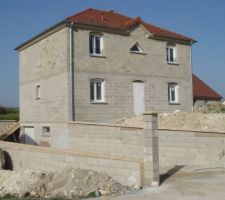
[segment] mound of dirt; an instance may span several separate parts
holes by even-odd
[[[92,196],[105,195],[121,194],[125,193],[125,191],[131,188],[122,185],[114,180],[106,174],[99,173],[91,170],[79,169],[75,169],[71,167],[66,167],[64,169],[54,173],[35,172],[31,170],[26,170],[19,172],[12,171],[0,170],[0,196],[4,196],[8,194],[21,197],[24,196],[29,196],[46,198],[51,197],[61,197],[72,198]]]
[[[205,105],[196,110],[196,112],[209,113],[225,113],[225,105],[220,102],[214,102],[212,103],[208,103]]]
[[[167,129],[186,130],[207,131],[212,131],[225,132],[225,114],[223,113],[210,113],[192,112],[188,113],[188,112],[175,111],[174,113],[160,113],[158,119],[158,125],[159,129]],[[143,127],[144,123],[143,122],[143,115],[140,115],[132,117],[121,119],[123,120],[118,120],[117,123],[118,124],[125,126]]]

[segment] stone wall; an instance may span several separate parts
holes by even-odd
[[[7,160],[7,166],[14,170],[18,171],[24,169],[28,169],[46,171],[55,171],[63,168],[67,166],[71,166],[75,168],[90,169],[100,172],[109,174],[113,178],[121,183],[125,185],[132,185],[136,187],[143,186],[143,179],[142,175],[143,165],[142,161],[138,160],[121,158],[117,157],[100,155],[74,151],[69,151],[58,149],[42,147],[35,146],[22,144],[18,144],[0,141],[0,147],[8,153]]]
[[[128,127],[118,126],[112,126],[105,124],[94,124],[82,122],[70,122],[68,126],[69,130],[69,149],[74,150],[79,150],[88,152],[92,152],[102,154],[106,154],[112,156],[120,156],[129,157],[135,159],[143,159],[144,145],[143,128]]]
[[[74,153],[77,163],[75,167],[79,165],[82,168],[89,168],[108,173],[118,180],[122,183],[130,184],[130,180],[135,181],[138,186],[149,186],[152,182],[159,184],[158,138],[157,131],[157,114],[145,113],[145,125],[144,129],[142,128],[129,127],[114,125],[79,122],[71,122],[67,125],[63,123],[53,127],[54,134],[50,134],[48,138],[40,134],[37,138],[37,144],[42,145],[44,141],[48,143],[51,148],[28,146],[29,145],[21,146],[15,145],[16,148],[9,154],[14,156],[14,152],[18,151],[13,158],[14,165],[18,168],[17,165],[25,167],[36,167],[41,169],[45,169],[45,163],[49,169],[57,168],[57,162],[58,160],[60,165],[65,166],[67,153]],[[44,155],[39,151],[43,151],[46,153],[51,152],[52,155],[46,159]],[[59,155],[54,156],[56,152],[65,157],[55,158]],[[134,164],[136,167],[138,162],[138,168],[134,168]],[[30,155],[25,152],[32,152]],[[50,162],[51,158],[53,158],[53,162]],[[34,152],[38,151],[37,156]],[[40,128],[39,124],[36,128]],[[10,148],[14,145],[14,144],[11,144]],[[22,151],[21,156],[20,155],[20,151]],[[116,165],[118,161],[120,164]],[[109,166],[107,169],[105,165]]]
[[[204,167],[225,167],[225,133],[211,132],[186,131],[179,130],[159,130],[159,150],[160,166],[177,165],[184,165]]]

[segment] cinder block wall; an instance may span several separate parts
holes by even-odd
[[[225,167],[225,133],[220,133],[189,131],[162,130],[159,130],[159,150],[160,166],[177,165],[183,165],[209,167]]]
[[[137,187],[143,186],[143,165],[141,161],[132,159],[120,159],[116,157],[101,156],[93,153],[91,154],[86,154],[83,152],[69,151],[58,149],[49,148],[33,146],[29,145],[4,142],[0,141],[0,147],[7,152],[12,161],[12,165],[13,170],[18,171],[24,169],[28,169],[46,171],[56,171],[61,169],[67,166],[71,166],[75,168],[90,169],[100,172],[109,174],[113,178],[124,185],[128,185]]]
[[[68,87],[69,45],[68,37],[69,37],[69,28],[64,28],[52,34],[43,38],[43,39],[24,49],[19,52],[20,61],[19,62],[20,68],[19,66],[20,79],[19,83],[20,87],[20,114],[21,126],[29,124],[31,126],[35,123],[43,122],[47,123],[52,122],[62,122],[68,120]],[[40,99],[36,99],[36,85],[40,85]]]
[[[145,86],[145,105],[146,111],[162,112],[170,112],[178,109],[180,110],[191,111],[193,103],[192,88],[192,77],[190,57],[190,46],[177,43],[177,65],[168,64],[166,60],[166,41],[155,40],[147,38],[148,34],[144,28],[140,26],[135,28],[128,36],[103,32],[104,48],[104,57],[94,57],[89,55],[89,33],[94,30],[77,29],[74,32],[74,43],[75,49],[74,53],[75,73],[75,118],[79,121],[112,121],[116,119],[134,114],[133,107],[133,95],[132,82],[136,80],[140,80],[144,82]],[[90,78],[101,78],[105,80],[105,94],[106,103],[102,104],[94,104],[90,103]],[[172,105],[168,103],[168,82],[175,82],[179,84],[179,92],[180,104]],[[145,54],[133,54],[129,52],[130,48],[137,42],[140,44]]]
[[[69,148],[72,150],[76,150],[88,152],[92,152],[100,154],[105,154],[111,156],[117,156],[127,158],[140,159],[144,159],[144,137],[143,128],[128,127],[104,125],[98,124],[91,124],[79,122],[72,122],[68,124],[69,134]]]
[[[166,130],[159,129],[158,133],[159,135],[159,153],[160,169],[175,165],[182,165],[210,167],[225,167],[225,133],[219,133],[192,131]],[[105,154],[115,156],[122,156],[137,159],[143,159],[143,152],[146,151],[144,146],[145,142],[143,139],[143,129],[137,128],[130,128],[111,126],[101,126],[97,124],[89,124],[73,122],[69,124],[69,148],[75,150]]]

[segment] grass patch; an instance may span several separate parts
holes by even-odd
[[[19,109],[17,108],[6,108],[0,107],[0,120],[14,120],[19,121]]]
[[[25,197],[20,197],[14,196],[10,194],[6,194],[5,196],[1,197],[0,196],[0,200],[43,200],[43,198],[33,197],[29,196]],[[65,200],[65,198],[57,197],[53,197],[51,198],[47,199],[49,200]]]

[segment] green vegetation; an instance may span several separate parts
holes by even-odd
[[[21,197],[19,197],[9,194],[4,195],[6,196],[0,197],[0,200],[43,200],[44,198],[27,196]],[[101,196],[100,192],[98,195],[96,192],[92,192],[86,196],[77,198],[80,199],[86,199],[96,197]],[[52,198],[48,198],[48,200],[65,200],[68,198],[58,197],[50,197]]]
[[[4,195],[6,196],[0,197],[0,200],[43,200],[44,198],[33,197],[29,196],[25,197],[19,197],[8,194]],[[65,200],[65,198],[57,197],[53,197],[51,198],[47,199],[49,200]]]
[[[15,120],[19,121],[19,108],[11,108],[1,107],[0,105],[0,120]]]

